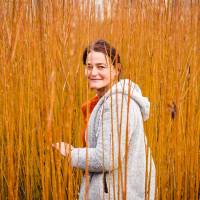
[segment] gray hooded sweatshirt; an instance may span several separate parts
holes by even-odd
[[[143,97],[140,89],[137,84],[127,79],[124,79],[115,84],[105,95],[101,97],[91,113],[88,123],[88,148],[74,148],[71,153],[72,166],[84,170],[88,169],[87,185],[86,182],[86,175],[83,176],[79,195],[79,200],[86,199],[92,200],[111,199],[144,200],[145,196],[150,199],[154,199],[155,181],[155,167],[147,142],[143,127],[143,121],[147,120],[149,116],[150,104],[147,97]]]

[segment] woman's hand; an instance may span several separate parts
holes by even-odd
[[[67,143],[63,142],[57,142],[59,143],[52,144],[52,147],[56,148],[59,152],[60,150],[60,152],[63,156],[67,156],[74,147],[71,145]]]

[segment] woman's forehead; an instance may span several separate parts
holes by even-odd
[[[87,62],[90,63],[105,63],[105,65],[108,61],[108,58],[104,53],[92,51],[88,54],[87,58]]]

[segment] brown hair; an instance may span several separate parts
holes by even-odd
[[[82,61],[83,59],[83,64],[86,65],[87,56],[91,51],[100,52],[106,55],[111,59],[112,63],[114,66],[115,67],[117,66],[119,72],[118,79],[118,81],[121,77],[121,73],[122,67],[120,60],[120,57],[115,48],[112,46],[106,41],[102,39],[99,39],[92,43],[87,47],[84,49],[83,54]]]

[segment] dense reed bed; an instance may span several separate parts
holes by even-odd
[[[200,3],[196,2],[184,3],[180,1],[166,1],[155,3],[148,1],[105,1],[103,6],[92,1],[38,0],[18,0],[6,1],[2,0],[0,4],[0,133],[0,199],[76,199],[79,187],[81,172],[71,168],[67,159],[52,151],[51,144],[58,141],[66,141],[77,147],[81,147],[81,131],[82,127],[81,104],[93,95],[89,90],[83,75],[82,52],[85,46],[91,41],[98,38],[106,39],[119,49],[123,65],[123,71],[124,77],[128,77],[140,85],[145,96],[149,97],[151,104],[151,115],[145,126],[145,131],[152,149],[157,171],[157,199],[198,199],[199,195],[200,169],[199,165],[200,139]]]

